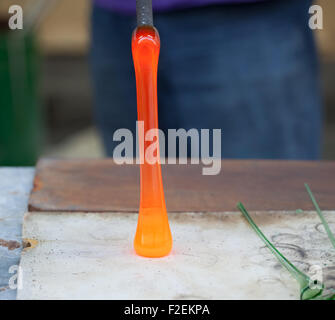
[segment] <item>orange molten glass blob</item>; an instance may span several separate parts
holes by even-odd
[[[147,141],[144,138],[149,130],[156,132],[156,158],[159,159],[158,136],[157,82],[157,74],[160,46],[160,40],[158,32],[155,28],[147,26],[139,27],[133,32],[132,41],[132,51],[136,77],[137,97],[138,121],[143,121],[144,127],[144,137],[139,139],[139,147],[141,163],[140,168],[140,205],[137,229],[134,241],[134,247],[137,254],[141,256],[150,257],[161,257],[169,254],[172,247],[172,238],[166,209],[161,172],[161,167],[159,161],[148,161],[146,155],[149,150],[149,146],[153,144],[153,141]]]

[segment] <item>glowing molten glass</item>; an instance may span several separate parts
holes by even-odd
[[[165,203],[160,164],[158,161],[154,162],[150,161],[148,162],[145,156],[149,146],[154,142],[143,139],[139,139],[141,165],[140,166],[140,205],[137,229],[134,241],[134,247],[137,254],[146,257],[161,257],[169,254],[172,247],[172,238]],[[155,28],[147,26],[139,27],[133,32],[132,41],[132,51],[136,77],[138,121],[143,121],[144,125],[144,138],[148,130],[153,129],[158,131],[157,87],[157,74],[160,46],[160,40],[158,32]],[[159,160],[159,147],[156,154]],[[154,141],[156,142],[158,147],[158,141]]]

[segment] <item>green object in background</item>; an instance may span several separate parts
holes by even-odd
[[[27,166],[34,165],[37,160],[42,141],[41,123],[40,118],[41,118],[37,87],[38,77],[38,63],[39,59],[34,34],[30,33],[25,33],[20,30],[14,31],[4,30],[0,35],[0,166]]]

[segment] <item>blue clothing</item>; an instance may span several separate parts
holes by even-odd
[[[312,31],[308,26],[310,0],[282,0],[250,4],[213,6],[155,14],[154,20],[161,37],[161,49],[158,76],[159,127],[165,131],[169,128],[196,128],[222,128],[222,158],[318,159],[320,155],[320,146],[322,123],[322,113],[316,53]],[[112,155],[114,147],[120,142],[113,142],[113,133],[118,128],[130,128],[134,133],[137,115],[135,79],[131,53],[131,34],[136,25],[135,17],[126,16],[95,6],[92,17],[92,65],[95,93],[95,115],[108,155]]]
[[[270,1],[268,0],[153,0],[152,4],[154,12],[166,11],[168,10],[189,8],[203,6],[217,4],[223,4],[242,3],[262,1]],[[136,0],[94,0],[96,4],[102,7],[118,12],[126,14],[135,14],[136,10]]]

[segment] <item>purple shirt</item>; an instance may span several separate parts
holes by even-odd
[[[154,11],[164,11],[166,10],[186,8],[202,6],[213,4],[226,4],[254,2],[265,1],[263,0],[152,0],[153,6]],[[136,10],[136,0],[95,0],[95,3],[101,6],[112,10],[118,12],[128,14],[135,14]]]

